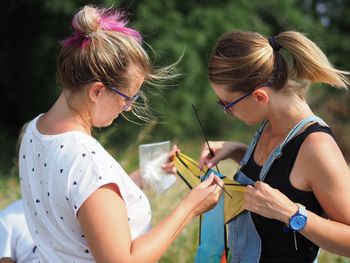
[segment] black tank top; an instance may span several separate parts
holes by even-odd
[[[287,262],[313,262],[317,256],[319,247],[300,234],[296,233],[298,251],[295,250],[293,231],[285,232],[285,224],[280,221],[269,219],[252,212],[252,218],[262,241],[262,248],[260,262],[276,262],[280,263]],[[282,151],[282,155],[279,159],[275,160],[268,173],[264,181],[272,187],[277,189],[287,196],[292,202],[300,203],[306,206],[307,210],[311,211],[318,215],[323,215],[323,210],[312,191],[304,191],[294,188],[291,184],[289,178],[290,173],[293,167],[299,150],[304,140],[310,133],[317,132],[324,132],[334,137],[332,131],[328,128],[315,123],[308,127],[286,144]],[[249,178],[255,181],[258,179],[261,168],[254,160],[253,153],[249,160],[242,170]]]

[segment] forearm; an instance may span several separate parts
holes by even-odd
[[[115,194],[117,190],[113,184],[109,184],[100,188],[92,194],[88,200],[84,202],[79,211],[79,215],[78,219],[89,245],[96,262],[112,263],[156,262],[169,246],[172,241],[177,237],[179,233],[192,218],[195,213],[193,211],[196,206],[193,199],[193,195],[188,194],[171,213],[156,226],[148,232],[132,241],[131,238],[127,212],[124,201],[120,196]]]
[[[129,262],[156,262],[163,255],[170,245],[177,237],[186,225],[190,222],[193,217],[191,209],[183,200],[171,213],[158,224],[148,232],[142,236],[133,241],[131,247],[131,256],[132,260]]]
[[[252,212],[257,213],[264,217],[281,221],[287,226],[290,222],[290,218],[299,210],[296,204],[278,190],[270,187],[267,183],[257,181],[254,186],[247,186],[246,191],[244,208]],[[305,228],[299,232],[312,242],[324,249],[340,255],[350,257],[350,225],[334,221],[328,220],[317,215],[311,211],[307,211],[308,216]],[[339,218],[346,220],[347,216],[345,215]],[[347,206],[342,206],[346,209]]]
[[[345,224],[323,218],[309,211],[308,212],[308,221],[306,226],[304,230],[300,231],[300,233],[313,242],[322,248],[333,253],[343,256],[350,257],[350,226]]]
[[[216,205],[222,193],[222,188],[223,182],[215,175],[211,174],[209,178],[194,187],[171,213],[150,231],[132,241],[131,237],[130,224],[127,208],[117,185],[112,183],[104,185],[95,191],[80,207],[78,217],[80,225],[96,262],[111,263],[123,262],[123,263],[146,262],[156,262],[193,217],[211,209]]]

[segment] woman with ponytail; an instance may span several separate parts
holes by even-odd
[[[314,114],[308,105],[305,96],[308,86],[313,83],[323,83],[341,89],[347,89],[349,83],[348,72],[334,68],[322,51],[309,39],[300,33],[289,31],[267,38],[255,32],[229,32],[220,37],[209,60],[208,71],[210,84],[217,96],[220,108],[230,115],[248,124],[263,123],[250,145],[230,141],[210,142],[214,155],[210,154],[208,147],[204,144],[200,159],[201,166],[205,163],[210,167],[225,159],[230,158],[239,163],[240,167],[234,176],[237,181],[247,185],[245,211],[229,223],[229,244],[232,262],[314,262],[317,258],[319,247],[343,256],[350,256],[350,175],[348,167],[328,125]],[[288,54],[291,61],[286,60]]]
[[[167,217],[150,230],[151,212],[148,200],[142,191],[142,184],[139,171],[134,172],[129,177],[119,164],[92,136],[92,127],[107,127],[124,111],[131,111],[141,118],[145,116],[146,106],[136,101],[142,94],[140,88],[144,82],[152,83],[169,77],[169,68],[154,70],[142,45],[142,38],[139,32],[126,26],[126,21],[123,15],[117,10],[86,6],[74,16],[72,24],[74,31],[73,35],[63,41],[57,65],[58,84],[62,87],[62,91],[54,105],[46,112],[38,116],[28,124],[23,137],[19,153],[20,181],[26,219],[41,262],[104,262],[156,262],[191,219],[215,206],[220,197],[222,181],[213,175],[190,192]],[[174,148],[164,168],[167,172],[175,172],[171,159],[177,148]]]

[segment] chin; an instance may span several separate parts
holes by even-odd
[[[110,127],[108,126],[112,125],[113,122],[116,118],[113,119],[104,124],[103,127]]]
[[[249,121],[244,121],[245,124],[250,126],[256,124],[255,122]]]
[[[102,128],[109,127],[118,116],[114,118],[104,122],[102,122],[96,125],[95,127],[100,128]]]
[[[255,125],[261,123],[261,121],[253,120],[245,120],[244,122],[245,124],[250,126]]]

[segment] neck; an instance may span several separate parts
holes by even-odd
[[[276,95],[278,96],[271,105],[267,118],[270,124],[270,132],[275,135],[284,135],[295,125],[300,121],[305,118],[313,115],[313,113],[305,101],[295,95],[286,96],[286,95],[282,96]]]
[[[39,131],[45,134],[57,134],[66,132],[71,131],[80,131],[91,135],[91,125],[88,120],[89,120],[88,115],[89,116],[88,112],[79,112],[71,107],[68,103],[67,98],[67,94],[64,92],[62,92],[57,100],[51,108],[39,119],[38,126]]]

